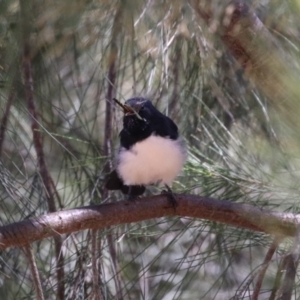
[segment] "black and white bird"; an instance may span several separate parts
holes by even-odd
[[[145,192],[145,186],[158,183],[164,184],[170,194],[173,206],[176,202],[169,186],[181,171],[186,159],[186,150],[183,141],[180,139],[177,126],[171,119],[160,112],[152,105],[151,101],[144,98],[131,98],[123,104],[114,99],[122,108],[124,112],[123,123],[123,128],[120,134],[120,148],[116,162],[116,168],[108,177],[106,184],[106,188],[110,190],[120,190],[131,198],[137,197]]]

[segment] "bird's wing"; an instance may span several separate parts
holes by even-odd
[[[153,126],[156,133],[157,134],[160,136],[164,137],[168,137],[171,139],[175,140],[177,139],[179,135],[178,132],[178,128],[176,124],[168,117],[167,116],[163,116],[163,118],[159,118],[159,120],[153,122]]]
[[[122,181],[119,177],[116,171],[117,170],[113,170],[109,175],[107,175],[105,184],[105,188],[107,188],[109,190],[121,190],[123,186],[124,186]]]

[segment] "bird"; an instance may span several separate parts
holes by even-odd
[[[116,160],[116,168],[109,174],[105,185],[108,190],[120,190],[123,194],[128,195],[129,200],[134,200],[145,192],[146,186],[159,183],[164,184],[167,190],[165,193],[167,193],[172,204],[176,206],[177,202],[170,188],[172,182],[182,169],[187,157],[187,153],[185,145],[179,134],[177,125],[168,117],[155,108],[150,100],[142,97],[135,97],[129,99],[123,104],[114,97],[114,101],[122,108],[124,113],[123,120],[123,128],[119,134],[120,142],[120,148]]]

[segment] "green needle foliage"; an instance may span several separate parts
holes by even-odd
[[[299,163],[300,154],[299,115],[299,63],[300,1],[235,1],[249,6],[249,11],[262,22],[253,29],[252,49],[245,47],[250,57],[257,50],[256,64],[249,66],[240,61],[225,36],[224,29],[230,21],[231,1],[132,1],[113,1],[3,0],[0,6],[0,224],[5,225],[60,210],[120,200],[123,196],[117,193],[108,194],[103,185],[107,174],[112,169],[118,145],[118,134],[122,126],[122,111],[114,104],[113,97],[122,101],[133,96],[149,97],[157,107],[177,122],[188,149],[188,161],[173,186],[174,192],[193,194],[252,205],[276,211],[297,213],[299,209],[300,180]],[[268,235],[206,220],[185,218],[164,218],[107,228],[99,231],[81,231],[31,244],[44,299],[251,299],[273,238]],[[8,248],[0,254],[0,294],[3,299],[36,299],[36,288],[30,261],[23,248]],[[258,299],[269,299],[285,287],[284,267],[286,255],[295,249],[295,241],[286,239],[276,248],[263,279]],[[299,283],[297,272],[292,281],[291,293],[295,299],[299,297]],[[161,188],[151,187],[149,193],[159,193]],[[261,37],[262,32],[268,32],[266,40]],[[247,21],[247,11],[241,17]],[[256,67],[262,75],[255,74]],[[270,47],[271,40],[277,47]]]

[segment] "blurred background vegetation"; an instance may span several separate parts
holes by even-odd
[[[280,211],[299,212],[300,165],[299,102],[300,40],[300,2],[296,0],[243,1],[258,18],[275,47],[269,47],[267,41],[259,40],[255,47],[261,50],[256,64],[249,72],[237,59],[221,37],[229,1],[133,1],[82,0],[74,1],[1,0],[0,6],[0,223],[4,225],[52,211],[122,199],[121,195],[115,193],[109,194],[103,188],[104,177],[113,166],[113,159],[118,148],[118,134],[122,126],[122,113],[110,102],[114,96],[122,101],[133,96],[149,97],[159,109],[176,121],[189,149],[189,158],[183,173],[172,186],[175,191],[246,203]],[[270,236],[211,222],[186,218],[166,218],[110,228],[100,231],[86,231],[34,243],[32,247],[41,279],[45,299],[251,299],[257,273],[260,269],[271,243]],[[0,253],[0,294],[2,299],[35,299],[35,292],[24,249],[11,248]],[[270,299],[278,286],[275,277],[284,256],[290,249],[292,240],[285,240],[277,249],[264,279],[259,299]],[[266,79],[271,74],[280,79],[276,82],[271,81],[266,90],[254,73],[257,67]],[[195,9],[195,2],[212,15],[206,21]],[[296,277],[293,293],[295,300],[299,297],[299,278]],[[150,193],[159,193],[159,188],[153,188]],[[95,279],[99,285],[98,297],[95,285]],[[270,56],[275,59],[268,64]]]

